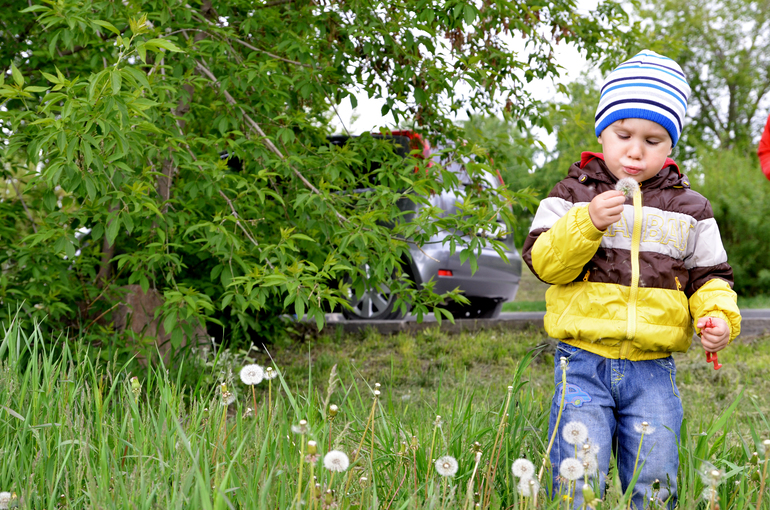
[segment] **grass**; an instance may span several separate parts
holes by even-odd
[[[518,508],[521,502],[509,467],[515,458],[528,457],[538,465],[547,445],[547,413],[553,388],[553,342],[539,331],[515,332],[492,330],[471,334],[446,335],[435,328],[411,335],[384,336],[372,331],[350,336],[336,331],[286,340],[249,356],[280,371],[280,378],[256,385],[256,419],[246,409],[253,406],[250,389],[236,380],[238,369],[249,360],[244,353],[224,351],[186,358],[180,368],[139,370],[137,366],[112,359],[107,362],[79,342],[44,339],[11,323],[0,344],[0,491],[15,491],[23,508],[250,509],[294,508],[299,499],[305,508],[475,508]],[[676,356],[680,390],[687,410],[680,467],[681,509],[707,508],[698,471],[705,460],[728,473],[718,489],[722,509],[756,508],[759,488],[746,465],[769,433],[770,380],[765,376],[770,356],[765,339],[733,346],[719,356],[724,366],[718,373],[705,363],[700,347]],[[351,459],[350,468],[333,476],[322,464],[305,462],[309,440],[315,441],[321,458],[332,448],[345,452]],[[460,468],[453,478],[440,478],[429,459],[445,455],[456,457]],[[603,508],[625,508],[619,488],[611,483]],[[237,400],[224,406],[220,381]],[[541,495],[538,508],[559,508]],[[330,404],[338,405],[340,413],[330,420]],[[761,508],[770,508],[770,498],[766,494]],[[306,432],[297,428],[306,419]],[[138,390],[130,381],[137,375]]]

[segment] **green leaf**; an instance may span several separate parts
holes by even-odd
[[[22,87],[24,83],[24,79],[22,74],[12,61],[11,66],[12,75],[14,82],[18,85],[16,86]]]
[[[145,42],[145,46],[153,48],[162,48],[172,52],[182,52],[184,51],[172,42],[166,39],[155,38]]]
[[[60,81],[57,77],[45,72],[41,72],[41,73],[45,79],[49,81],[56,84],[60,83]]]
[[[300,298],[296,300],[295,305],[295,313],[297,317],[297,320],[301,320],[304,316],[305,312],[305,305],[304,300]]]
[[[120,73],[117,69],[111,73],[111,79],[112,91],[113,95],[119,94],[121,87],[122,82]]]
[[[110,23],[106,21],[100,20],[92,20],[93,24],[107,29],[112,32],[118,35],[120,35],[120,31],[113,25]]]
[[[120,219],[117,215],[108,225],[106,230],[107,238],[106,236],[107,241],[110,246],[114,245],[114,242],[120,229]]]

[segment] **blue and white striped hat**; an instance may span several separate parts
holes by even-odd
[[[621,64],[607,76],[602,86],[600,99],[595,118],[595,130],[597,138],[606,127],[619,120],[629,118],[639,118],[654,121],[666,129],[672,139],[672,146],[676,145],[681,134],[687,108],[687,103],[691,90],[682,69],[675,61],[649,50],[643,50],[632,58]]]

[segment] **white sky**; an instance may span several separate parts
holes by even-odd
[[[337,108],[337,115],[332,121],[337,133],[344,133],[343,124],[351,134],[358,134],[368,131],[376,131],[382,127],[395,128],[402,127],[395,124],[392,115],[381,116],[381,110],[384,100],[368,98],[365,93],[356,94],[358,105],[354,110],[347,97]],[[556,62],[563,67],[562,75],[559,80],[564,83],[568,83],[578,78],[583,71],[588,69],[585,57],[571,45],[561,43],[555,47]],[[551,100],[560,96],[557,92],[553,82],[549,80],[537,80],[528,84],[527,88],[537,100]],[[578,0],[578,12],[584,13],[596,7],[598,0]],[[555,143],[555,136],[548,136],[543,130],[542,137],[543,141],[549,146]],[[464,113],[456,118],[463,121]],[[521,46],[523,50],[524,41],[519,39]]]

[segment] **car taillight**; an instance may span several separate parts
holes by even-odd
[[[451,270],[439,269],[438,272],[438,276],[451,277],[453,276],[453,272]]]

